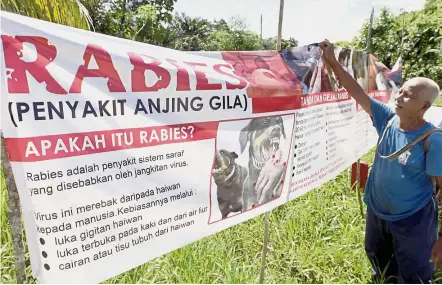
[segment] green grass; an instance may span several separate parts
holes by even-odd
[[[436,102],[434,104],[435,106],[442,107],[442,96],[439,96],[438,100],[436,100]]]
[[[270,217],[270,234],[265,283],[370,283],[371,268],[364,252],[364,238],[365,220],[361,217],[356,192],[350,189],[349,173],[345,171],[335,179],[293,201],[273,210]],[[255,218],[162,256],[120,275],[103,282],[104,283],[258,283],[259,279],[263,232],[263,215]],[[11,239],[6,213],[6,190],[2,187],[1,195],[3,203],[1,209],[1,276],[0,283],[15,283],[15,275]],[[36,282],[30,278],[29,256],[27,254],[27,273],[31,284]],[[372,162],[373,150],[361,160]],[[434,283],[442,283],[442,274],[437,274]]]

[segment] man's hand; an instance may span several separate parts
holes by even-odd
[[[323,56],[325,59],[329,64],[336,61],[336,59],[334,51],[334,45],[327,40],[325,40],[320,43],[319,42],[319,47],[321,48],[323,52]]]
[[[431,261],[435,263],[435,268],[442,264],[442,238],[440,237],[439,237],[432,249]]]
[[[366,94],[364,90],[359,84],[342,66],[336,59],[334,52],[334,46],[327,40],[323,40],[319,45],[323,52],[323,57],[327,62],[333,71],[337,78],[340,83],[348,92],[363,108],[371,116],[371,108],[370,97]]]

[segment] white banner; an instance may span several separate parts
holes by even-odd
[[[111,37],[2,12],[1,19],[1,116],[2,128],[21,200],[33,274],[42,283],[96,283],[117,275],[166,253],[259,215],[300,196],[335,177],[375,145],[377,137],[369,117],[342,88],[319,58],[317,46],[301,47],[279,53],[275,51],[197,53],[187,53]],[[360,59],[368,56],[356,51],[338,48],[337,53],[348,57],[347,68],[376,99],[388,102],[392,90],[371,80],[372,65],[360,65]],[[366,77],[358,77],[364,69]]]

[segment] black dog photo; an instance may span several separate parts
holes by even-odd
[[[212,173],[213,178],[217,187],[217,199],[220,211],[224,220],[230,213],[242,211],[242,196],[244,185],[248,175],[246,168],[234,162],[239,156],[234,152],[230,152],[223,149],[216,152],[214,167]]]

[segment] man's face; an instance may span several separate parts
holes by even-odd
[[[419,96],[421,92],[425,87],[419,84],[418,80],[412,79],[404,83],[404,84],[397,94],[395,100],[395,110],[396,114],[401,115],[415,115],[424,111],[426,102],[422,100],[421,96]]]

